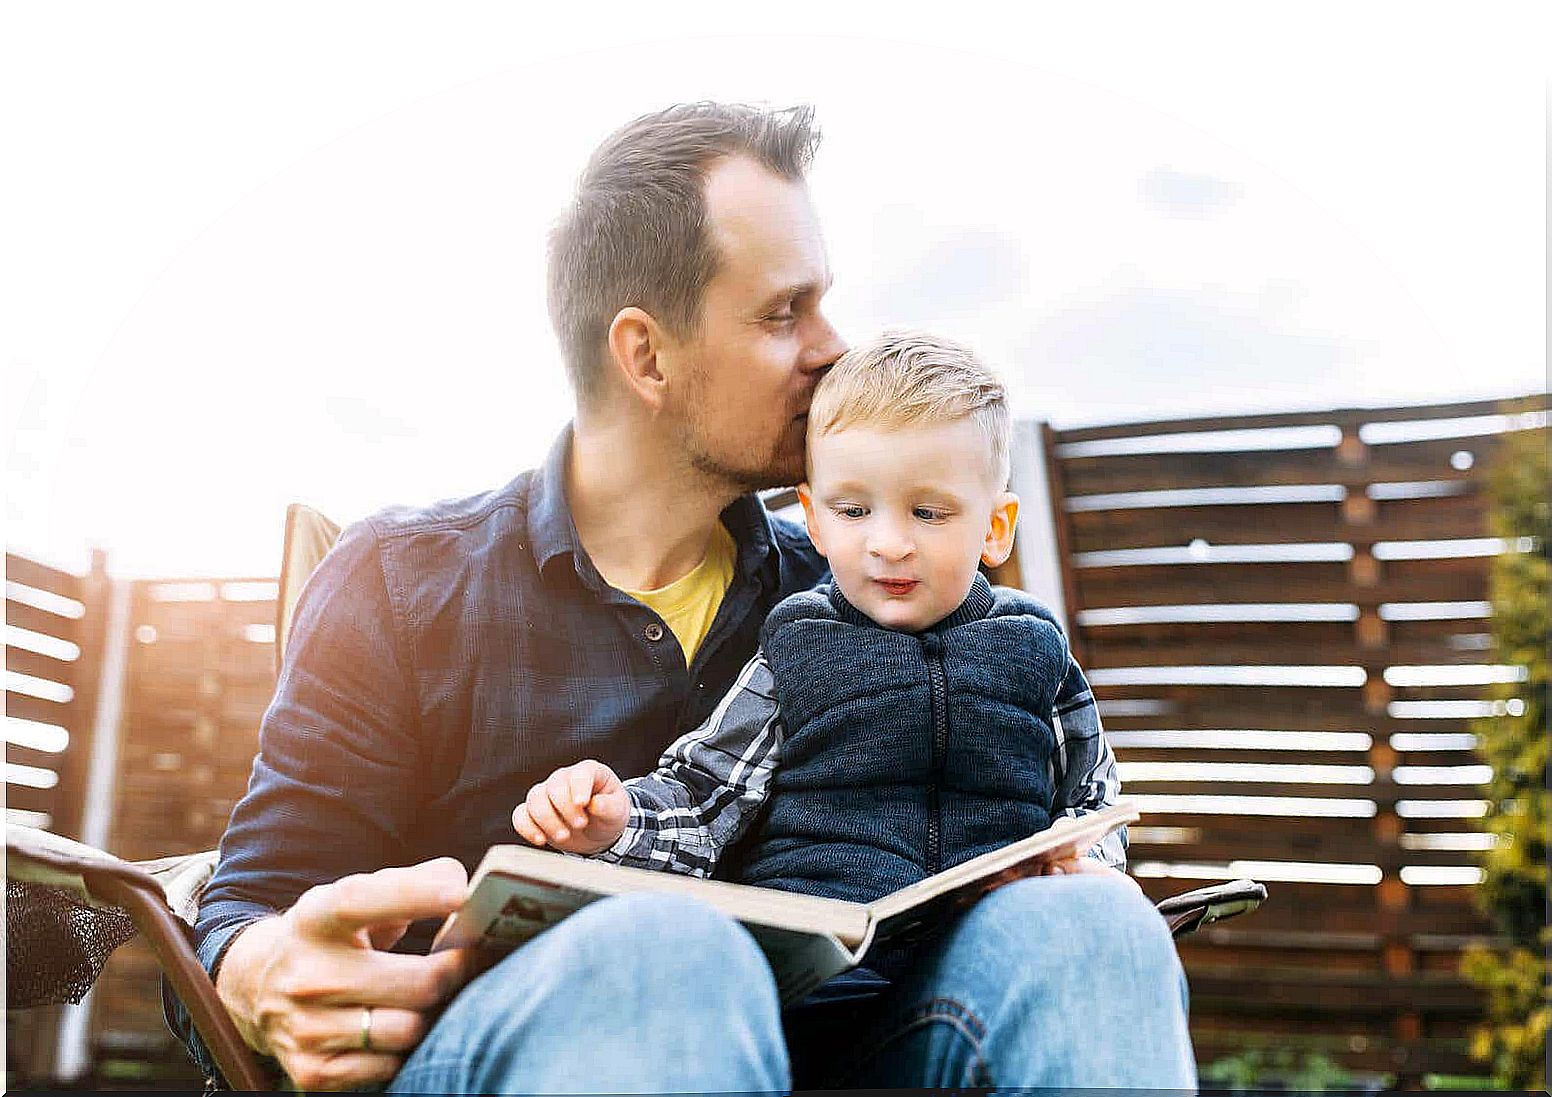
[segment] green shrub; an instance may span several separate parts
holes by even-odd
[[[1469,949],[1461,962],[1464,975],[1487,991],[1487,1021],[1472,1034],[1472,1056],[1488,1064],[1501,1086],[1524,1089],[1544,1087],[1549,1004],[1545,951],[1552,941],[1547,930],[1547,693],[1549,536],[1552,532],[1546,431],[1536,430],[1505,436],[1503,455],[1491,478],[1494,534],[1525,550],[1496,556],[1490,577],[1496,662],[1527,667],[1527,681],[1494,689],[1495,714],[1475,723],[1479,754],[1494,770],[1488,792],[1491,808],[1481,825],[1499,839],[1482,860],[1484,875],[1475,897],[1511,944],[1507,950]]]

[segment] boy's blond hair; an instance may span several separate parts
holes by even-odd
[[[943,337],[916,330],[892,330],[847,351],[828,372],[816,390],[809,413],[809,438],[860,425],[888,428],[945,423],[970,417],[986,435],[990,471],[999,490],[1007,486],[1010,470],[1011,416],[1003,383],[965,346]]]

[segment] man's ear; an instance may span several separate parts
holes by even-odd
[[[995,501],[990,517],[989,528],[980,560],[989,567],[997,567],[1005,563],[1013,550],[1020,503],[1018,496],[1011,492],[1003,492]]]
[[[651,315],[639,307],[631,306],[620,310],[612,320],[607,333],[607,346],[611,365],[628,390],[655,411],[663,405],[666,388],[666,379],[658,359],[665,343],[663,330]]]
[[[825,554],[819,530],[819,525],[816,519],[810,485],[805,481],[796,486],[796,491],[803,508],[807,530],[812,542],[821,555]]]

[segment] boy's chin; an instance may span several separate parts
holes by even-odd
[[[864,612],[876,623],[882,627],[895,631],[908,632],[919,632],[931,626],[937,619],[926,619],[920,608],[895,601],[888,601],[863,608]]]

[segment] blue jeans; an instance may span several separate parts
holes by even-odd
[[[1186,1024],[1186,984],[1165,924],[1135,886],[1124,879],[1079,875],[1020,881],[990,894],[917,958],[893,985],[855,977],[782,1013],[764,959],[747,933],[735,923],[693,901],[660,896],[632,896],[597,902],[514,953],[470,984],[451,1004],[390,1086],[390,1092],[507,1093],[776,1091],[840,1087],[1088,1087],[1195,1090],[1196,1076]]]

